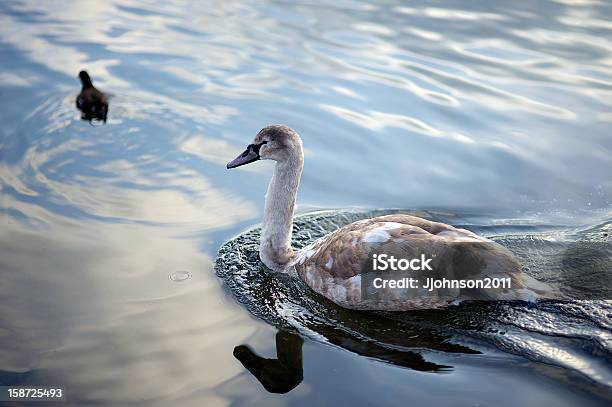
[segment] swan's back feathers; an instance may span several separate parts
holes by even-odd
[[[295,263],[298,267],[305,263],[313,264],[324,269],[334,277],[349,278],[361,272],[361,267],[370,254],[373,246],[377,244],[393,243],[408,246],[420,246],[427,245],[434,246],[452,243],[462,243],[492,242],[466,230],[408,215],[387,215],[359,221],[349,224],[322,238],[298,252]]]

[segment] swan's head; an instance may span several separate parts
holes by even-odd
[[[234,168],[259,160],[272,160],[281,163],[293,163],[297,160],[300,164],[303,159],[302,142],[298,134],[293,130],[287,126],[281,125],[270,125],[259,131],[252,143],[248,145],[245,151],[226,165],[228,169]]]

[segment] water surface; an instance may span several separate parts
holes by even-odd
[[[339,208],[400,208],[476,216],[480,233],[501,236],[524,259],[559,265],[554,243],[528,243],[533,233],[592,233],[607,242],[611,198],[612,122],[612,6],[606,1],[455,2],[284,2],[280,1],[160,2],[113,0],[104,2],[3,2],[0,6],[0,323],[0,384],[64,384],[72,405],[285,405],[378,404],[499,405],[600,405],[610,399],[610,320],[606,302],[566,309],[502,308],[498,324],[518,326],[491,336],[498,341],[450,332],[479,310],[409,317],[412,336],[429,335],[429,342],[404,342],[399,364],[383,345],[377,352],[352,336],[301,332],[303,344],[283,335],[279,341],[302,351],[303,381],[283,396],[268,393],[234,356],[234,347],[245,344],[267,359],[276,356],[277,322],[258,314],[215,274],[214,261],[224,242],[258,224],[271,165],[262,162],[231,173],[224,166],[268,123],[285,123],[303,136],[307,156],[299,197],[299,211]],[[82,121],[74,105],[80,69],[88,69],[97,87],[112,94],[107,125]],[[567,339],[547,341],[546,332],[524,335],[545,314]],[[393,342],[377,335],[389,326],[375,318],[370,324],[379,345]],[[412,367],[426,362],[441,368],[419,370]],[[338,319],[338,328],[351,323],[351,315]],[[359,317],[351,329],[363,334]]]

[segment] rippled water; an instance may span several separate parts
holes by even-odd
[[[259,222],[270,165],[262,162],[228,174],[224,167],[266,123],[285,123],[296,129],[304,139],[306,162],[299,199],[301,213],[314,208],[410,208],[467,214],[480,233],[498,235],[530,268],[554,280],[554,270],[537,265],[563,263],[558,250],[592,250],[609,228],[612,157],[612,5],[608,2],[559,0],[520,2],[333,2],[162,2],[3,2],[0,6],[0,336],[0,384],[65,384],[71,404],[136,405],[315,404],[418,404],[597,405],[610,400],[610,304],[589,299],[561,305],[466,307],[447,313],[415,313],[390,325],[387,317],[348,314],[316,301],[297,308],[280,302],[304,339],[275,334],[280,321],[258,313],[249,293],[227,292],[228,281],[215,276],[214,259],[223,243]],[[256,361],[241,344],[270,359],[278,344],[303,354],[303,381],[284,396],[270,395],[238,359]],[[112,94],[107,125],[82,121],[74,105],[80,69],[88,69],[97,87]],[[320,312],[319,331],[293,314],[301,309]],[[564,232],[564,242],[588,242],[587,246],[558,246],[549,236]],[[330,223],[311,222],[310,238],[326,230]],[[244,287],[257,288],[258,275],[244,282]]]

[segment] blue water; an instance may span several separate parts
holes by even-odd
[[[597,331],[577,332],[605,302],[557,325],[568,340],[524,342],[522,334],[538,316],[567,314],[506,310],[499,315],[512,315],[520,331],[497,335],[498,341],[436,331],[439,337],[480,353],[444,351],[436,340],[403,350],[448,367],[438,372],[416,370],[375,354],[352,336],[302,332],[303,381],[283,396],[270,394],[233,355],[235,346],[248,345],[265,358],[275,357],[277,323],[264,317],[214,272],[215,259],[222,244],[260,222],[270,163],[258,163],[229,173],[224,167],[267,123],[285,123],[300,132],[307,152],[297,211],[346,208],[399,208],[465,215],[484,234],[523,237],[516,250],[527,259],[542,259],[551,253],[525,243],[532,234],[573,236],[595,230],[599,240],[609,243],[612,154],[612,4],[602,1],[456,2],[281,2],[149,2],[124,0],[101,2],[2,2],[0,15],[0,384],[65,384],[71,405],[286,405],[341,404],[422,405],[598,405],[610,402],[610,313],[596,316]],[[81,88],[76,74],[86,68],[98,88],[112,94],[107,125],[82,121],[73,101]],[[446,318],[430,322],[438,327],[452,325]],[[413,335],[432,335],[431,330],[418,328]],[[341,338],[345,343],[330,343],[329,337]],[[506,344],[521,343],[513,352]]]

